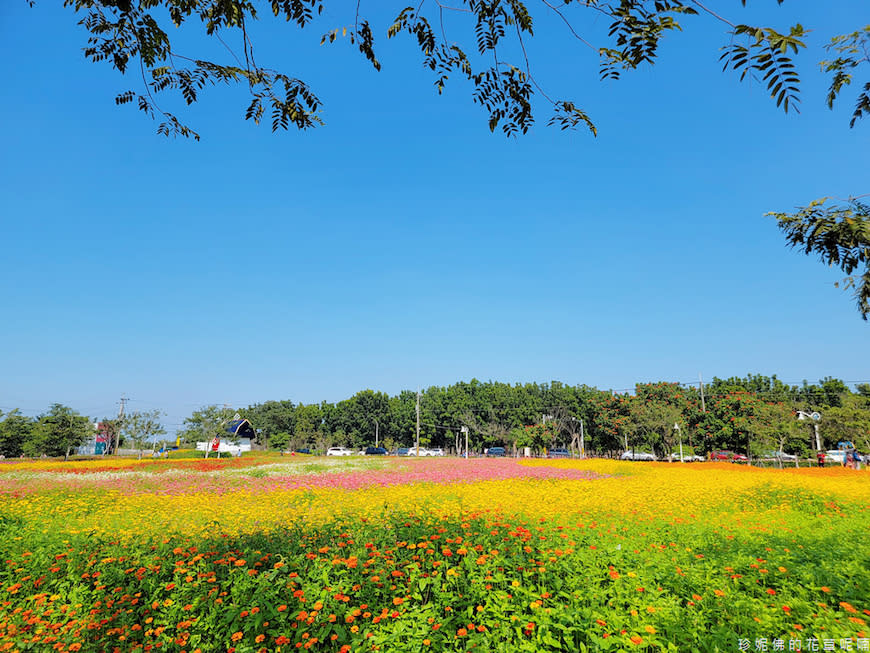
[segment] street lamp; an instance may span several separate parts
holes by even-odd
[[[469,430],[467,426],[462,426],[460,430],[465,436],[465,457],[467,460],[469,456],[468,445],[468,438]]]
[[[821,414],[816,411],[810,413],[802,411],[797,411],[798,420],[802,420],[811,419],[813,422],[813,426],[815,438],[816,450],[820,452],[822,448],[819,434],[818,423],[821,418]]]
[[[377,448],[379,444],[379,424],[377,419],[374,419],[376,427],[376,436],[375,447]]]

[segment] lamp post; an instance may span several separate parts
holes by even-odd
[[[469,456],[468,445],[468,438],[469,430],[467,426],[462,426],[460,430],[464,434],[465,438],[465,457],[467,460]]]
[[[374,422],[375,420],[376,430],[376,434],[375,447],[377,448],[379,444],[379,424],[377,419],[375,417]]]
[[[680,458],[680,462],[684,462],[683,452],[680,427],[678,423],[674,423],[674,429],[677,433],[679,444]]]
[[[820,413],[816,411],[810,413],[802,411],[797,411],[798,420],[812,419],[815,439],[815,446],[817,452],[822,450],[818,426],[818,422],[820,421],[821,417]]]

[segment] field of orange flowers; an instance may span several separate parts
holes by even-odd
[[[281,651],[609,651],[870,650],[870,472],[841,469],[764,470],[726,464],[650,464],[607,461],[535,461],[431,459],[326,459],[256,456],[230,460],[22,462],[0,464],[0,651],[150,651],[243,653]]]

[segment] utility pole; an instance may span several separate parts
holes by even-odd
[[[416,456],[420,457],[419,456],[419,450],[420,428],[420,392],[418,388],[416,399]]]
[[[120,431],[123,426],[123,422],[125,417],[125,408],[126,402],[130,400],[122,394],[120,401],[119,414],[118,412],[117,425],[115,431],[114,455],[118,455],[119,447]]]
[[[469,430],[467,426],[462,426],[461,429],[461,433],[463,433],[465,437],[465,457],[467,460],[469,456],[468,445],[468,438]]]
[[[375,447],[378,447],[379,443],[379,424],[377,419],[375,419],[376,430],[376,434]]]
[[[702,407],[702,413],[706,413],[705,403],[704,390],[702,378],[700,371],[699,374],[699,385]]]
[[[584,426],[582,418],[580,421],[580,448],[581,458],[585,460],[585,451],[584,430]]]

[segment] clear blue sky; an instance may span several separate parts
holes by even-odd
[[[0,175],[3,247],[0,407],[36,414],[57,400],[95,418],[114,414],[122,392],[131,398],[130,409],[162,408],[170,431],[199,405],[226,402],[238,407],[270,399],[337,401],[367,387],[390,392],[472,379],[518,382],[558,380],[623,390],[643,381],[688,381],[760,372],[792,382],[832,375],[851,382],[870,380],[870,326],[860,319],[849,294],[832,286],[843,275],[785,246],[768,210],[787,210],[823,195],[846,196],[870,192],[870,122],[847,128],[854,92],[832,113],[824,104],[826,81],[817,67],[826,39],[870,22],[865,0],[762,2],[744,10],[736,0],[716,6],[738,21],[769,21],[783,29],[796,19],[813,30],[802,58],[802,114],[782,115],[762,90],[721,72],[719,47],[728,41],[721,23],[692,19],[686,32],[668,37],[657,66],[626,74],[620,82],[598,82],[596,54],[560,36],[558,25],[543,20],[530,52],[539,80],[552,94],[575,99],[598,123],[599,137],[548,128],[545,105],[532,132],[515,140],[488,131],[485,117],[458,80],[439,98],[408,41],[380,42],[383,71],[376,74],[349,45],[318,46],[322,32],[352,22],[352,2],[304,31],[264,19],[254,33],[258,61],[308,80],[324,102],[325,128],[277,134],[243,121],[245,92],[215,88],[183,114],[204,137],[201,143],[157,137],[156,125],[130,107],[114,107],[113,96],[137,83],[82,58],[85,37],[73,13],[45,0],[30,10],[23,0],[6,0],[0,8],[0,51],[6,66],[0,114],[4,128]],[[593,38],[605,26],[583,24]]]

